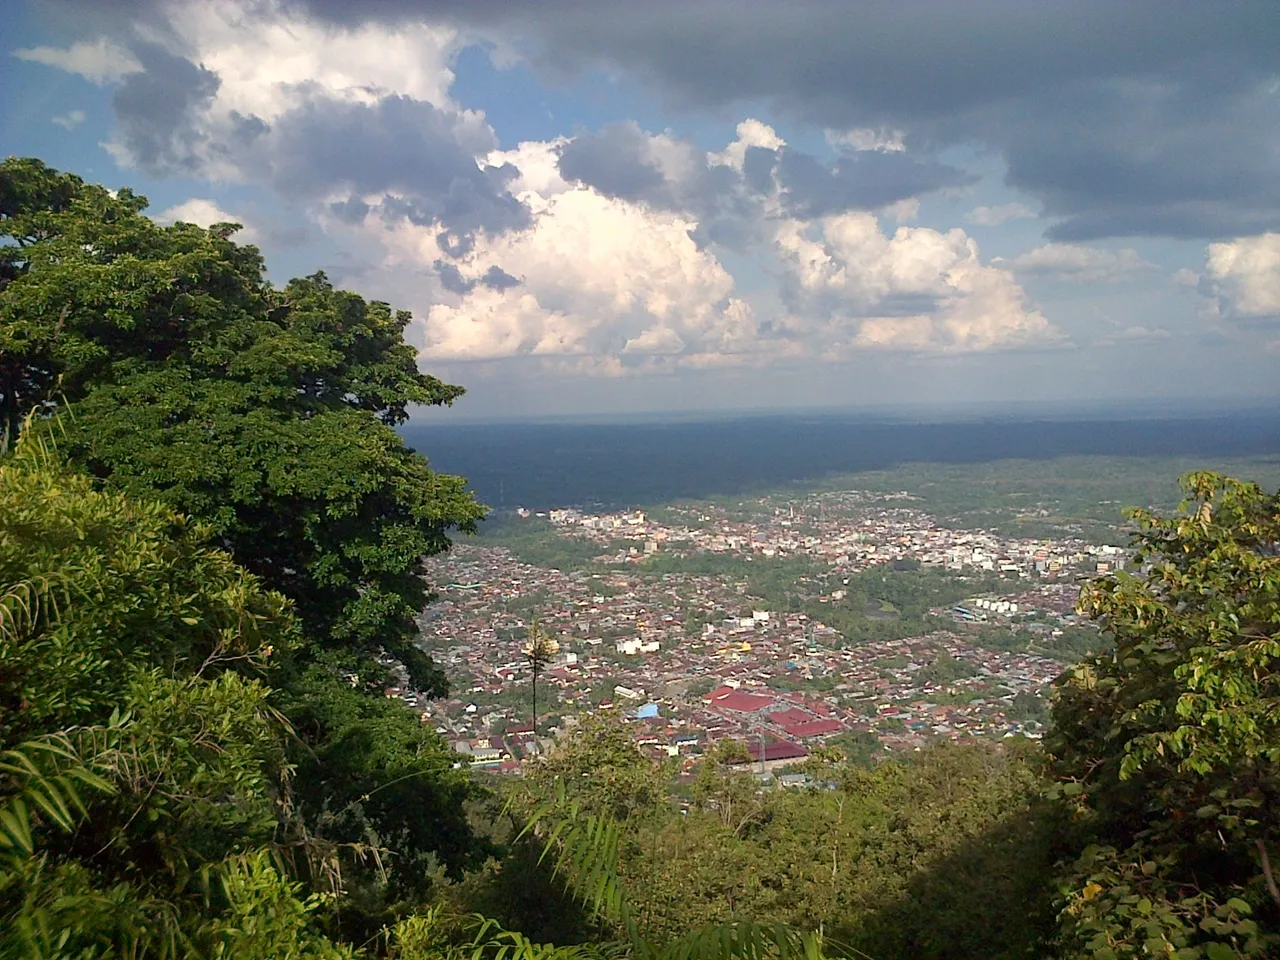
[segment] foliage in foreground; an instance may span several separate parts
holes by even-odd
[[[333,846],[297,816],[285,744],[293,732],[273,705],[271,661],[298,640],[298,625],[283,598],[268,591],[209,542],[209,532],[163,507],[103,492],[27,442],[0,467],[0,956],[61,958],[105,956],[315,958],[353,956],[357,951],[327,938],[321,930],[357,891],[342,883]],[[617,875],[617,820],[562,803],[535,811],[525,830],[546,832],[545,846],[572,889],[604,922],[619,923],[631,933],[625,944],[566,947],[541,945],[488,919],[467,924],[440,908],[421,910],[397,922],[380,941],[393,956],[551,959],[624,954],[654,960],[820,956],[817,942],[785,927],[738,924],[705,929],[657,944],[640,936]],[[368,856],[393,857],[395,851],[369,843]]]
[[[1011,747],[940,745],[867,768],[817,759],[807,766],[819,789],[763,789],[751,771],[734,765],[741,757],[728,741],[706,758],[692,783],[672,782],[674,770],[661,768],[641,754],[625,725],[593,717],[529,776],[513,802],[517,809],[538,811],[559,793],[589,816],[621,824],[616,850],[631,921],[642,936],[661,943],[677,940],[691,930],[745,923],[816,931],[829,951],[882,958],[1016,957],[1053,932],[1053,867],[1063,827],[1054,807],[1041,799],[1040,758],[1029,743]],[[542,930],[535,915],[511,914],[503,919],[536,934]],[[673,788],[689,798],[679,809],[670,802]],[[626,928],[613,924],[613,936],[625,935]]]
[[[314,932],[308,916],[322,901],[304,896],[277,868],[281,851],[304,841],[286,815],[290,779],[285,754],[287,731],[266,683],[271,661],[297,642],[297,627],[286,602],[210,545],[207,530],[162,507],[99,491],[29,443],[0,464],[0,895],[0,955],[40,957],[140,956],[335,956],[340,953]]]
[[[0,451],[11,445],[29,411],[38,411],[27,430],[104,487],[128,494],[137,511],[158,502],[206,528],[206,537],[267,588],[291,602],[291,643],[277,645],[274,706],[292,725],[285,747],[294,817],[341,859],[339,869],[300,863],[300,873],[320,890],[361,889],[337,915],[342,928],[361,940],[376,932],[399,900],[426,896],[429,862],[457,875],[484,857],[462,811],[471,788],[436,735],[382,694],[395,670],[425,692],[443,693],[444,677],[418,645],[417,616],[430,596],[422,559],[448,547],[450,530],[470,530],[482,513],[462,479],[437,473],[395,433],[409,405],[447,405],[463,391],[418,371],[415,350],[402,338],[409,314],[337,289],[320,273],[273,287],[256,248],[234,243],[235,224],[159,226],[144,215],[146,200],[126,189],[112,192],[31,160],[9,159],[0,164]],[[144,636],[123,623],[102,635],[103,662],[87,682],[100,683]],[[174,642],[199,629],[171,620],[157,626],[174,630]],[[370,853],[394,842],[398,855],[389,862]],[[79,716],[53,703],[48,708],[69,723]]]
[[[1280,495],[1216,474],[1198,473],[1185,478],[1188,500],[1173,518],[1136,511],[1136,573],[1120,572],[1085,587],[1079,605],[1115,637],[1114,649],[1072,669],[1060,684],[1051,745],[1060,792],[1073,804],[1092,841],[1069,872],[1061,938],[1064,950],[1100,958],[1162,956],[1218,958],[1267,955],[1280,948],[1280,897],[1271,860],[1280,838],[1277,817],[1280,781]]]

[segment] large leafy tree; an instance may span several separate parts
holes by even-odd
[[[463,391],[418,371],[415,352],[402,338],[410,315],[335,288],[322,273],[273,287],[256,248],[234,243],[235,224],[159,226],[144,215],[146,201],[126,189],[113,193],[30,159],[0,163],[0,425],[8,447],[31,410],[35,431],[73,464],[136,502],[157,502],[204,525],[211,539],[265,585],[288,598],[300,623],[300,638],[276,668],[277,702],[297,732],[289,745],[296,822],[342,861],[302,859],[297,869],[323,889],[362,890],[339,916],[354,935],[367,936],[394,898],[421,894],[428,874],[420,867],[434,856],[454,874],[482,854],[461,812],[469,788],[440,739],[400,705],[382,697],[391,673],[403,669],[412,685],[429,694],[444,693],[446,679],[417,644],[417,616],[430,597],[421,560],[448,547],[450,531],[471,531],[483,512],[460,478],[437,473],[395,433],[411,406],[447,405]]]
[[[1064,945],[1099,957],[1162,956],[1222,958],[1263,954],[1280,944],[1280,900],[1275,863],[1280,827],[1280,494],[1211,473],[1196,473],[1185,479],[1188,499],[1172,518],[1138,510],[1134,570],[1101,578],[1084,588],[1079,605],[1114,637],[1114,647],[1071,670],[1060,683],[1051,745],[1063,794],[1072,799],[1094,839],[1074,867],[1064,913]]]
[[[373,657],[386,653],[406,667],[416,686],[442,693],[445,680],[415,644],[415,617],[429,596],[420,569],[421,558],[447,548],[450,529],[470,530],[483,512],[459,478],[435,473],[391,429],[406,418],[408,406],[448,404],[463,392],[417,370],[415,352],[402,338],[409,314],[336,290],[321,273],[275,288],[267,282],[258,250],[232,242],[235,225],[161,227],[144,216],[145,200],[124,189],[115,194],[30,160],[7,160],[0,169],[0,334],[0,426],[8,443],[28,410],[71,402],[74,415],[60,421],[59,445],[72,459],[126,492],[159,500],[207,523],[240,563],[292,599],[312,641]]]

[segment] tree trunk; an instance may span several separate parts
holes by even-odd
[[[538,664],[535,659],[532,664],[532,725],[534,742],[536,747],[538,734],[537,726],[538,720],[537,697]]]
[[[1265,841],[1261,836],[1255,840],[1268,892],[1276,904],[1280,907],[1280,891],[1274,878]]]
[[[1276,906],[1280,906],[1280,888],[1276,888],[1276,879],[1271,872],[1271,858],[1267,854],[1267,842],[1261,836],[1252,842],[1258,846],[1258,857],[1262,862],[1262,876],[1266,878],[1267,886],[1267,891],[1276,902]]]

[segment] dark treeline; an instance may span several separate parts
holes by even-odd
[[[430,598],[422,565],[484,514],[459,477],[436,472],[394,432],[410,404],[448,404],[461,390],[421,373],[402,334],[409,315],[334,288],[321,273],[273,287],[256,248],[234,243],[235,226],[156,225],[131,191],[111,192],[30,160],[6,160],[0,174],[0,957],[93,960],[100,958],[393,958],[416,960],[744,960],[1059,958],[1217,960],[1275,955],[1280,948],[1280,890],[1273,871],[1280,811],[1280,494],[1209,472],[1187,477],[1185,506],[1170,517],[1136,513],[1133,570],[1089,583],[1079,609],[1103,628],[1110,645],[1062,675],[1044,743],[939,745],[906,757],[886,757],[855,736],[813,753],[794,791],[758,779],[732,740],[710,746],[690,778],[641,750],[630,727],[606,715],[564,719],[567,734],[514,780],[485,784],[386,689],[400,683],[441,696],[448,682],[421,647],[415,619]],[[899,570],[900,577],[857,586],[855,602],[888,604],[905,621],[945,589]],[[757,571],[757,589],[786,593],[786,566]],[[930,667],[943,682],[964,666],[941,658]]]

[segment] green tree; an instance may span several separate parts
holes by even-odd
[[[783,924],[742,921],[723,923],[697,921],[671,936],[652,937],[645,934],[642,912],[633,902],[629,885],[619,866],[625,828],[606,813],[592,813],[569,793],[567,781],[555,780],[553,794],[529,812],[523,834],[541,837],[544,856],[549,856],[571,891],[587,906],[598,921],[617,935],[600,948],[574,949],[570,955],[595,957],[626,955],[654,960],[764,960],[768,958],[823,960],[822,935]],[[555,956],[557,947],[519,949],[522,944],[516,940],[517,950],[530,959]]]
[[[531,715],[531,725],[535,740],[538,734],[538,723],[537,694],[538,676],[543,667],[550,663],[559,650],[559,642],[540,628],[535,618],[530,628],[527,641],[522,648],[522,654],[529,664],[531,669],[532,706]]]
[[[961,679],[972,677],[977,673],[976,669],[969,664],[956,658],[949,653],[943,652],[935,657],[932,663],[918,671],[917,676],[918,682],[925,684],[947,685]]]
[[[589,813],[610,817],[613,821],[624,824],[643,819],[669,807],[667,788],[670,772],[641,752],[629,730],[612,711],[583,715],[577,725],[549,755],[529,770],[526,780],[532,789],[529,798],[534,805],[553,791],[558,781]]]
[[[462,390],[418,372],[414,350],[402,338],[409,314],[334,288],[321,273],[273,288],[257,249],[232,242],[235,225],[161,227],[143,215],[147,202],[126,189],[113,193],[31,160],[0,163],[0,417],[10,438],[27,410],[39,410],[33,430],[80,468],[137,503],[158,502],[206,526],[212,543],[293,603],[298,636],[275,674],[279,704],[298,735],[290,741],[296,820],[341,856],[345,889],[368,888],[336,915],[346,928],[365,934],[382,922],[379,911],[404,892],[422,859],[437,855],[455,875],[485,851],[474,844],[460,806],[468,789],[444,743],[383,692],[402,669],[411,685],[432,695],[445,692],[445,678],[418,644],[417,617],[430,596],[421,561],[447,548],[451,530],[470,531],[483,512],[460,478],[437,473],[394,432],[411,405],[449,404]],[[395,842],[398,855],[389,862],[367,854]]]
[[[1080,608],[1114,638],[1112,649],[1092,657],[1062,678],[1054,710],[1055,732],[1049,741],[1063,793],[1075,803],[1093,839],[1067,879],[1071,892],[1064,905],[1063,947],[1100,957],[1164,955],[1217,958],[1260,955],[1276,948],[1280,902],[1272,861],[1278,840],[1280,780],[1280,495],[1212,473],[1195,473],[1183,481],[1189,498],[1172,518],[1137,510],[1134,563],[1142,575],[1120,572],[1094,581],[1081,592]]]
[[[321,273],[275,289],[266,281],[258,249],[231,241],[236,225],[160,227],[142,215],[147,202],[126,189],[114,194],[31,160],[6,160],[0,169],[0,302],[0,421],[8,437],[28,410],[72,401],[75,416],[60,420],[59,446],[76,462],[126,492],[162,502],[212,526],[215,536],[244,566],[293,600],[310,639],[374,657],[386,653],[403,663],[417,687],[442,693],[445,680],[416,645],[416,616],[428,598],[420,560],[447,547],[449,529],[471,530],[482,512],[459,478],[436,473],[392,431],[412,405],[450,404],[463,391],[417,371],[415,352],[401,337],[410,315],[335,289]]]

